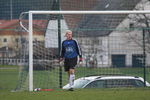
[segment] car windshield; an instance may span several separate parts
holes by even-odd
[[[74,88],[81,88],[91,80],[83,79],[78,79],[74,81]]]

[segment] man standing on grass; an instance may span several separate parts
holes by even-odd
[[[82,61],[82,55],[81,50],[79,46],[77,41],[73,39],[72,38],[72,32],[71,30],[67,30],[65,36],[66,38],[67,39],[63,41],[62,44],[60,59],[60,61],[64,60],[64,68],[67,73],[68,71],[69,86],[70,86],[69,90],[72,91],[73,91],[73,86],[75,78],[75,66],[77,65],[78,57],[79,55],[79,61]]]

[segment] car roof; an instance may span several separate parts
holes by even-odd
[[[138,79],[143,80],[143,78],[135,76],[126,76],[122,75],[116,76],[118,75],[113,76],[111,75],[109,76],[101,75],[99,76],[90,76],[82,77],[81,79],[93,80],[104,79]]]

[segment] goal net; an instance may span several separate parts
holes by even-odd
[[[149,71],[147,69],[147,73],[144,73],[144,70],[149,68],[150,63],[148,62],[150,49],[149,48],[149,25],[150,11],[146,10],[147,11],[30,11],[27,13],[22,14],[22,16],[28,15],[29,19],[21,17],[21,26],[29,33],[25,37],[26,40],[23,51],[26,58],[26,62],[20,67],[20,71],[18,84],[16,89],[21,90],[28,90],[32,91],[36,88],[49,89],[56,88],[60,88],[68,83],[67,73],[65,73],[63,68],[63,64],[58,63],[60,48],[61,50],[61,43],[65,38],[64,36],[67,29],[74,31],[73,32],[73,38],[78,40],[80,46],[82,50],[83,56],[83,63],[76,66],[76,78],[78,78],[93,75],[129,75],[145,77],[146,80],[146,75]]]

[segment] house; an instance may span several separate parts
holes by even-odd
[[[78,39],[81,45],[85,60],[85,64],[88,66],[86,67],[90,66],[89,63],[96,67],[111,67],[109,66],[118,67],[129,67],[138,65],[142,66],[141,59],[143,59],[142,56],[143,51],[141,47],[139,47],[135,43],[131,43],[134,45],[129,44],[126,37],[127,36],[122,35],[129,32],[121,31],[116,31],[118,28],[123,27],[122,23],[126,23],[124,27],[132,26],[132,24],[127,21],[124,21],[127,19],[128,15],[122,15],[118,14],[114,15],[94,15],[90,14],[88,15],[62,15],[63,17],[61,20],[64,25],[65,26],[61,25],[63,30],[64,29],[69,29],[73,30],[75,39]],[[60,0],[61,11],[62,10],[131,10],[135,8],[137,4],[139,4],[141,0],[91,0],[78,0]],[[44,41],[44,39],[50,40],[49,39],[46,38],[54,35],[52,34],[44,34],[52,31],[49,30],[53,30],[53,25],[55,26],[54,29],[57,29],[57,24],[56,26],[57,21],[52,19],[51,16],[46,16],[48,17],[46,22],[40,21],[40,18],[36,17],[35,18],[37,21],[33,23],[39,23],[34,25],[34,28],[40,29],[41,25],[45,23],[43,27],[47,28],[45,31],[41,30],[37,33],[34,32],[35,36],[37,36],[33,39],[39,41]],[[46,6],[41,6],[45,8],[38,8],[36,3],[33,5],[31,5],[37,1],[33,0],[32,1],[27,0],[24,2],[28,5],[21,5],[23,6],[15,5],[18,7],[23,7],[24,9],[19,11],[17,7],[16,10],[18,13],[13,14],[12,18],[16,18],[16,16],[19,16],[19,12],[21,12],[31,10],[38,10],[43,9],[41,10],[57,9],[56,0],[48,0],[46,1],[50,4],[46,4]],[[18,31],[19,37],[15,38],[15,42],[19,40],[17,38],[21,37],[21,39],[23,38],[27,39],[26,34],[22,29],[16,27],[17,24],[10,25],[15,27],[15,28],[5,28],[8,29],[15,29],[13,32],[15,31],[15,35]],[[15,47],[20,45],[14,45],[14,42],[9,42],[8,44],[7,40],[3,35],[1,40],[5,43],[0,42],[0,46],[2,47]],[[53,45],[48,46],[51,48],[57,48],[57,44],[56,42],[54,46],[50,41],[46,43],[51,44]],[[134,30],[132,33],[141,33],[141,31]],[[40,1],[37,3],[41,3],[41,5],[45,5],[42,0],[38,0]],[[3,15],[0,15],[0,18],[4,19]],[[13,43],[14,46],[13,46],[9,43]],[[27,1],[28,1],[32,4],[27,3]],[[139,55],[139,58],[137,58],[137,55]],[[9,13],[11,17],[11,13],[9,12]],[[47,36],[47,37],[44,37],[44,35]],[[14,36],[18,36],[18,33],[17,35]],[[56,33],[58,32],[53,32]],[[56,38],[58,37],[53,37]]]
[[[20,27],[19,20],[0,20],[0,48],[4,48],[5,47],[10,48],[15,52],[20,51],[21,48],[25,47],[24,44],[28,45],[27,44],[28,38],[28,34],[25,30]],[[45,20],[34,20],[33,24],[35,29],[33,33],[33,40],[36,41],[44,41],[44,35],[43,35],[45,32],[43,28],[45,28],[45,26],[47,23],[47,21]],[[39,30],[36,30],[37,29]]]
[[[127,40],[126,36],[124,34],[128,32],[118,31],[114,31],[118,29],[118,27],[124,27],[119,25],[122,23],[126,23],[125,27],[132,25],[128,22],[127,24],[124,20],[129,16],[124,14],[125,15],[75,15],[77,16],[71,15],[63,15],[68,25],[68,27],[74,31],[76,38],[78,38],[83,49],[84,55],[87,60],[91,58],[93,55],[93,59],[95,59],[96,57],[97,66],[103,67],[107,67],[111,66],[116,67],[132,67],[130,66],[137,67],[142,67],[143,65],[142,58],[143,60],[143,49],[140,47],[135,43],[128,43]],[[110,1],[102,0],[93,0],[92,4],[91,5],[89,0],[86,0],[86,3],[78,0],[74,1],[70,1],[66,0],[62,2],[62,10],[66,10],[70,9],[71,10],[131,10],[135,8],[137,4],[141,3],[140,0],[108,0]],[[67,3],[67,5],[79,5],[77,6],[70,6],[68,7],[63,5],[63,3]],[[136,30],[132,33],[136,33],[141,34],[141,31]],[[149,59],[148,54],[147,55],[147,60]],[[146,62],[149,66],[148,61],[147,61]]]
[[[147,34],[146,32],[150,29],[148,28],[142,28],[146,26],[142,23],[143,22],[137,24],[133,21],[139,16],[131,14],[130,14],[117,26],[116,31],[114,31],[108,36],[111,37],[109,41],[110,47],[110,54],[112,55],[111,58],[112,63],[119,66],[118,61],[119,60],[121,64],[124,64],[124,66],[131,67],[143,67],[144,60],[145,58],[145,64],[146,66],[150,66],[149,58],[150,60],[149,48],[146,47],[150,45],[146,43],[144,43],[143,42],[143,34]],[[147,0],[142,0],[136,5],[135,9],[139,9],[141,8],[145,10],[149,10],[150,9],[149,4],[150,6],[150,2],[146,1]],[[123,26],[127,30],[121,30]],[[150,17],[147,13],[146,17],[149,18],[150,18]],[[142,18],[140,20],[144,19],[144,17],[140,17]],[[145,48],[143,46],[144,44],[146,45]],[[113,46],[114,43],[117,46]],[[145,55],[144,57],[144,53],[145,51]],[[144,15],[139,15],[142,16],[143,16]],[[142,30],[145,29],[145,31]],[[119,38],[116,38],[117,37]],[[114,41],[115,40],[117,41]]]
[[[0,12],[1,12],[0,17],[0,60],[4,58],[4,56],[6,53],[9,58],[10,61],[12,57],[13,58],[11,62],[13,63],[14,62],[14,58],[18,58],[18,61],[15,62],[20,62],[19,58],[20,59],[27,58],[28,56],[28,34],[24,29],[20,27],[19,22],[19,17],[22,12],[26,12],[30,10],[46,10],[55,9],[57,8],[55,0],[44,0],[44,3],[43,0],[20,0],[22,1],[14,0],[1,0],[1,4],[0,2],[1,7]],[[45,28],[47,25],[48,19],[47,21],[48,16],[44,16],[40,15],[42,16],[36,16],[34,17],[33,26],[35,30],[33,32],[34,36],[33,37],[34,45],[35,45],[40,42],[43,46],[44,42],[43,42],[45,38],[44,37],[46,29]],[[25,26],[28,27],[28,25],[27,16],[24,16],[22,21]],[[6,51],[9,51],[8,55],[6,52]],[[45,20],[43,19],[41,18],[45,18]],[[8,48],[8,50],[5,49]],[[3,60],[2,61],[3,63]]]

